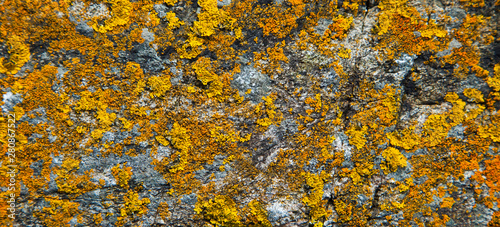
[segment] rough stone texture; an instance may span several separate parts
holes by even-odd
[[[500,226],[500,155],[500,104],[499,1],[344,1],[248,0],[149,1],[107,0],[95,3],[78,1],[6,0],[0,5],[0,89],[1,101],[0,226],[33,226],[373,226]],[[16,205],[15,216],[7,207]]]

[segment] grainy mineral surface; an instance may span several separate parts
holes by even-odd
[[[288,226],[500,226],[500,9],[500,0],[0,0],[0,146],[0,226]]]

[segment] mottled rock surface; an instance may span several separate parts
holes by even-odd
[[[296,0],[171,0],[155,1],[105,0],[93,1],[5,0],[0,3],[0,106],[3,114],[0,123],[0,226],[221,226],[500,226],[500,64],[499,1],[485,0],[461,1],[386,0],[348,1]]]

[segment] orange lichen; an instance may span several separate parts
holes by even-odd
[[[270,125],[274,124],[278,124],[282,121],[282,116],[281,112],[277,112],[277,108],[274,104],[273,102],[276,98],[276,94],[271,94],[271,95],[261,98],[266,102],[264,103],[266,108],[263,110],[261,110],[261,105],[257,106],[255,110],[256,113],[260,115],[265,113],[268,116],[263,118],[257,119],[256,123],[264,129],[267,129]]]
[[[443,208],[452,208],[452,207],[455,202],[455,200],[453,198],[449,197],[445,198],[444,198],[442,202],[440,207]]]
[[[78,196],[82,194],[95,189],[97,185],[90,181],[91,176],[90,175],[94,171],[86,171],[86,175],[80,175],[74,174],[75,170],[79,168],[79,160],[68,158],[63,162],[62,166],[54,171],[58,176],[55,180],[58,186],[59,191],[69,194],[73,198]],[[83,181],[86,184],[82,184]]]
[[[261,68],[262,73],[270,75],[272,79],[275,73],[280,73],[284,70],[281,67],[281,62],[288,63],[288,58],[284,55],[283,48],[285,45],[285,41],[280,42],[282,43],[278,43],[272,48],[267,48],[266,53],[254,53],[255,55],[254,60],[255,58],[255,67]]]

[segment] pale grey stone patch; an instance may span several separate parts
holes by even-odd
[[[266,75],[263,74],[255,68],[251,65],[247,65],[243,66],[240,73],[234,75],[233,79],[231,83],[231,86],[239,91],[240,96],[250,99],[253,103],[258,103],[262,101],[262,97],[267,96],[270,90],[270,78]],[[251,89],[251,93],[247,94],[246,93],[248,89]]]
[[[111,16],[109,11],[106,5],[103,3],[95,4],[93,3],[89,5],[89,6],[84,14],[85,17],[88,18],[92,18],[96,17],[103,18],[110,18]]]
[[[328,26],[334,21],[327,19],[322,18],[318,21],[318,25],[314,27],[314,29],[315,33],[319,35],[323,35],[324,33],[328,28]]]
[[[0,107],[3,109],[1,110],[6,113],[11,112],[15,109],[12,108],[17,104],[22,102],[23,101],[22,96],[21,94],[13,94],[13,93],[9,91],[3,94],[3,100],[4,104]]]
[[[288,211],[281,202],[274,202],[267,206],[266,209],[268,213],[268,220],[272,222],[275,222],[283,218],[289,217],[289,215]]]
[[[165,5],[161,4],[155,4],[153,7],[157,14],[159,18],[162,18],[166,16],[167,11],[167,7]]]
[[[155,37],[154,38],[154,33],[151,32],[147,29],[149,28],[143,28],[142,31],[141,36],[145,41],[145,42],[149,44],[150,43],[153,41],[154,41]]]
[[[48,135],[49,142],[52,143],[56,141],[58,137],[56,136],[50,135],[49,137]]]
[[[447,49],[446,50],[437,52],[436,55],[437,57],[441,57],[446,56],[452,54],[452,50],[458,48],[459,48],[463,45],[461,43],[454,38],[450,42]]]
[[[190,194],[182,196],[181,201],[182,202],[189,205],[195,205],[197,201],[197,194],[193,193]]]
[[[451,42],[450,42],[448,47],[451,49],[454,49],[462,47],[462,45],[459,41],[454,38],[453,38]]]
[[[75,25],[75,30],[81,34],[91,38],[92,36],[93,38],[94,30],[94,29],[85,22],[78,22],[76,26]]]
[[[217,6],[220,7],[226,6],[231,4],[231,0],[217,0]]]
[[[460,124],[451,128],[448,133],[447,137],[453,137],[462,140],[464,139],[464,135],[465,127],[461,124]]]
[[[399,82],[403,80],[405,75],[411,70],[414,64],[414,59],[418,58],[417,57],[416,55],[411,55],[411,56],[405,53],[403,53],[399,59],[395,60],[395,61],[398,65],[398,69],[397,73],[393,75],[395,79]]]
[[[475,208],[474,209],[474,213],[476,214],[476,218],[472,219],[472,223],[476,226],[487,226],[489,221],[491,221],[493,213],[493,210],[480,203],[477,203]]]

